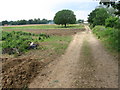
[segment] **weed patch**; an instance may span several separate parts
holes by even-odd
[[[35,34],[19,31],[5,32],[3,30],[2,34],[2,37],[0,41],[2,42],[2,53],[14,54],[19,53],[23,53],[29,50],[30,42],[33,42],[37,44],[38,42],[42,41],[50,36],[43,34]]]

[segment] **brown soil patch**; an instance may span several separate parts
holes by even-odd
[[[2,87],[5,88],[22,88],[27,87],[27,86],[41,71],[45,66],[51,62],[57,57],[59,57],[59,55],[55,54],[54,50],[31,50],[30,52],[23,54],[25,55],[20,56],[17,58],[9,58],[11,57],[6,58],[4,57],[0,58],[2,61]]]
[[[45,63],[43,62],[38,62],[37,60],[28,58],[23,58],[19,59],[8,59],[9,61],[8,63],[4,63],[3,65],[2,74],[3,72],[3,77],[2,82],[3,88],[20,88],[25,87],[26,84],[30,82],[32,78],[36,76],[36,73],[37,75],[40,70],[41,70]],[[4,57],[2,60],[4,61]]]
[[[59,36],[66,35],[73,35],[77,33],[85,30],[86,29],[18,29],[20,30],[16,29],[18,30],[4,30],[7,31],[22,31],[29,32],[37,34],[44,33],[48,35],[61,35]]]

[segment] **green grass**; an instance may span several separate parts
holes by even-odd
[[[51,37],[44,40],[43,42],[47,42],[50,44],[48,45],[47,46],[48,49],[52,49],[56,51],[55,52],[59,54],[64,53],[64,52],[68,46],[71,40],[72,40],[72,36],[51,36]]]
[[[2,52],[2,42],[0,40],[0,55]]]
[[[89,57],[90,53],[91,55],[90,51],[90,47],[88,45],[89,43],[85,40],[84,40],[82,48],[83,54],[86,56],[84,57]]]
[[[95,74],[93,70],[96,68],[93,56],[91,51],[91,47],[87,39],[90,37],[86,37],[84,40],[81,48],[80,59],[78,63],[80,63],[79,68],[80,66],[80,70],[82,68],[84,69],[77,73],[79,74],[77,75],[81,74],[82,80],[82,81],[85,80],[91,80],[89,79],[94,78],[94,74]],[[90,86],[91,88],[91,84],[89,83],[82,83],[80,77],[79,79],[79,75],[78,78],[75,82],[76,87],[79,88],[83,88],[87,86],[87,87]]]
[[[81,52],[83,52],[81,54],[84,61],[86,65],[92,66],[90,65],[94,62],[92,62],[93,57],[91,52],[91,48],[88,41],[85,39],[83,42],[82,48]]]
[[[22,26],[9,26],[5,27],[7,26],[2,27],[3,30],[15,29],[79,29],[83,28],[83,25],[73,24],[67,25],[67,28],[63,27],[65,26],[57,25],[36,25]]]

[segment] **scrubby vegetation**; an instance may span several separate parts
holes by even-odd
[[[108,18],[105,20],[105,26],[107,27],[109,27],[114,28],[112,27],[117,28],[119,29],[120,27],[120,19],[118,17],[114,17],[112,16]]]
[[[14,54],[18,53],[19,54],[25,52],[29,50],[29,46],[31,42],[33,42],[37,44],[38,42],[43,40],[49,37],[48,35],[42,34],[34,34],[20,31],[16,31],[8,32],[3,31],[2,33],[2,37],[0,41],[1,41],[2,45],[2,53]]]
[[[103,26],[95,26],[93,29],[93,33],[100,39],[102,40],[109,49],[115,50],[119,52],[120,52],[120,37],[119,39],[120,34],[120,30],[108,27],[107,28]]]
[[[119,38],[120,34],[120,18],[116,15],[113,13],[111,14],[108,10],[110,9],[107,7],[101,7],[97,8],[91,12],[89,16],[88,21],[90,24],[91,29],[92,27],[93,32],[97,37],[103,41],[108,48],[112,50],[117,50],[115,51],[120,52],[120,36]],[[113,12],[115,12],[114,10],[113,8]]]

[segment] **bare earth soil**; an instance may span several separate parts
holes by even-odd
[[[15,30],[17,29],[13,30],[4,30],[7,31],[22,31],[29,32],[37,34],[44,33],[48,35],[61,35],[59,36],[66,35],[72,35],[78,33],[76,32],[84,31],[84,29],[65,29],[67,30],[63,29],[21,29],[23,30],[19,29]]]
[[[117,58],[116,58],[112,56],[106,51],[102,45],[99,40],[97,40],[91,32],[88,26],[85,26],[86,30],[87,31],[77,33],[74,37],[72,42],[70,44],[64,55],[63,55],[46,66],[46,68],[42,70],[40,74],[30,83],[29,88],[79,88],[118,88],[118,63]]]

